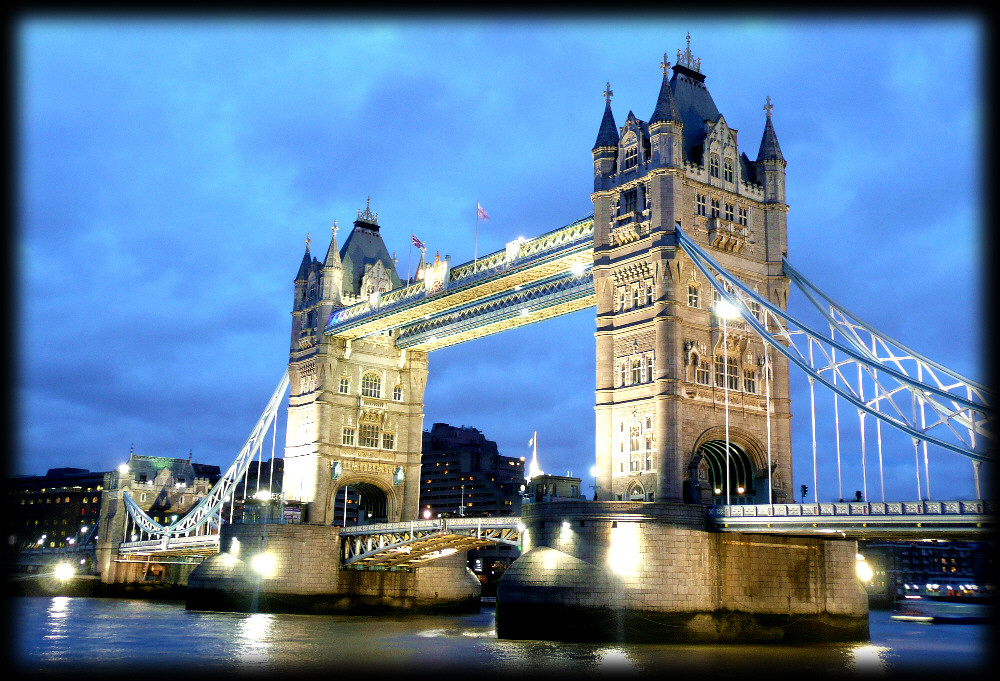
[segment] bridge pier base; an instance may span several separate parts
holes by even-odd
[[[670,502],[580,502],[535,503],[523,506],[524,551],[499,580],[497,594],[497,635],[501,638],[630,642],[748,642],[868,640],[868,598],[856,575],[856,540],[707,532],[704,506]]]
[[[248,612],[359,613],[382,612],[461,612],[479,610],[480,582],[466,566],[466,552],[460,552],[411,570],[358,570],[341,567],[339,527],[318,525],[233,525],[224,527],[220,539],[220,552],[202,562],[188,577],[187,609]]]

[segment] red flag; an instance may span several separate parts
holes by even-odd
[[[477,203],[478,214],[478,218],[484,220],[489,220],[489,217],[485,210]]]
[[[424,248],[425,246],[415,235],[411,233],[412,244],[418,247],[419,248]]]

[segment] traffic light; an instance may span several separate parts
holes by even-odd
[[[808,486],[804,484],[802,485],[801,486],[801,494],[802,502],[804,503],[808,494]]]

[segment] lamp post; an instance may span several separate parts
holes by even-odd
[[[728,376],[728,350],[727,319],[734,319],[740,316],[739,310],[722,297],[715,305],[715,313],[722,319],[723,325],[724,367],[725,424],[726,470],[726,505],[730,505],[730,482],[729,478],[730,468],[730,448],[729,415]]]
[[[591,467],[590,472],[594,480],[593,488],[594,490],[594,500],[597,500],[597,487],[596,480],[598,472],[596,465]]]

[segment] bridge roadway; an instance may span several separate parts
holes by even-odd
[[[845,502],[802,504],[717,505],[706,508],[706,529],[711,531],[810,536],[837,536],[867,540],[878,539],[908,541],[931,539],[976,541],[989,538],[995,529],[993,504],[983,500],[964,501]],[[341,565],[353,569],[409,569],[450,554],[501,543],[520,547],[524,527],[520,517],[448,518],[384,523],[341,528]],[[173,557],[179,558],[211,555],[219,551],[218,534],[193,537],[173,537],[167,544],[162,540],[126,542],[119,545],[121,560],[155,561]]]

